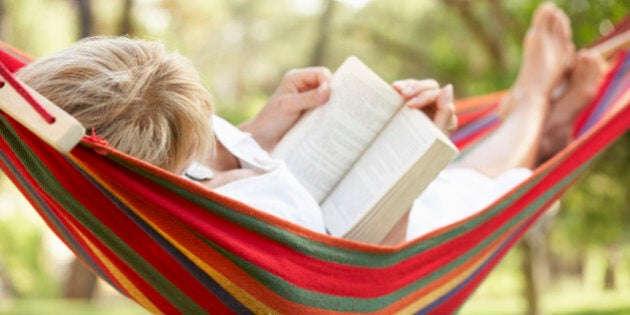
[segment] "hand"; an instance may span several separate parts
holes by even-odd
[[[433,79],[423,80],[407,79],[397,81],[393,83],[394,90],[397,90],[406,101],[405,106],[421,110],[433,121],[435,125],[448,135],[457,128],[457,118],[455,114],[455,110],[453,100],[453,88],[450,84],[440,88],[438,83]]]
[[[305,111],[323,104],[327,101],[330,95],[330,83],[331,73],[327,68],[321,67],[310,67],[308,68],[295,69],[288,72],[281,81],[279,86],[263,109],[251,120],[240,126],[241,130],[251,133],[263,149],[270,151],[274,148],[287,131],[293,126]]]

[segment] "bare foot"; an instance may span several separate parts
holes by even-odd
[[[536,10],[530,27],[524,39],[524,45],[523,62],[516,81],[511,91],[515,98],[528,97],[542,97],[549,99],[553,88],[563,79],[573,58],[575,48],[572,42],[572,34],[568,17],[553,4],[548,2],[543,4]],[[504,101],[500,114],[503,118],[511,111],[513,104]]]
[[[575,120],[581,111],[596,97],[599,86],[604,77],[607,66],[604,60],[594,52],[589,50],[582,50],[577,53],[575,61],[575,66],[570,75],[566,91],[550,106],[550,111],[543,128],[543,132],[540,144],[538,159],[539,163],[549,158],[563,148],[569,143]]]

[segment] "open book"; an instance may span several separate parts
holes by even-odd
[[[284,159],[289,169],[310,192],[321,205],[327,230],[334,236],[375,243],[381,242],[394,225],[411,207],[415,199],[437,175],[457,154],[457,149],[422,111],[403,107],[404,99],[392,87],[366,66],[357,58],[352,56],[347,59],[334,74],[331,83],[331,95],[328,103],[309,112],[286,134],[272,153],[276,157]]]

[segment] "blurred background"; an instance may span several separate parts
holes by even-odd
[[[350,54],[356,55],[388,81],[403,78],[435,78],[442,84],[453,83],[458,99],[509,88],[520,65],[521,41],[533,12],[541,1],[459,0],[240,0],[229,1],[207,0],[0,0],[0,39],[36,57],[62,49],[80,38],[92,35],[124,35],[160,41],[192,59],[212,93],[218,114],[237,124],[249,118],[262,107],[286,71],[298,67],[321,65],[334,69]],[[563,199],[560,211],[546,216],[508,255],[461,310],[460,314],[630,314],[630,137],[628,133],[601,156]],[[0,314],[147,314],[142,309],[93,277],[49,231],[9,181],[0,173]],[[581,48],[609,31],[629,11],[627,1],[564,0],[555,2],[571,17],[575,44]]]

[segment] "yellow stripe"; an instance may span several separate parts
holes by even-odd
[[[173,244],[198,266],[208,275],[214,279],[231,295],[241,303],[245,305],[256,314],[280,314],[280,313],[270,308],[265,304],[260,301],[246,291],[242,289],[235,283],[231,281],[213,268],[204,261],[183,246],[178,242],[167,235],[163,235]],[[161,230],[159,234],[163,234]]]
[[[160,309],[157,307],[118,269],[96,246],[79,231],[77,231],[76,235],[80,236],[87,244],[93,253],[97,256],[98,260],[104,264],[107,269],[115,279],[122,287],[123,290],[134,300],[150,312],[154,314],[158,314],[161,313]]]
[[[213,268],[175,239],[152,221],[131,204],[104,180],[98,174],[98,172],[94,172],[78,159],[73,159],[75,163],[79,164],[83,170],[91,176],[98,180],[98,182],[106,188],[108,192],[116,197],[116,199],[124,204],[144,221],[157,231],[174,246],[183,253],[199,267],[209,276],[215,280],[220,286],[241,303],[256,313],[275,314],[279,313],[254,297],[235,283],[225,277],[219,272]]]
[[[244,290],[208,264],[202,259],[196,255],[185,246],[184,243],[180,242],[170,234],[165,232],[161,227],[154,223],[151,219],[140,212],[136,212],[136,209],[130,207],[136,214],[141,217],[144,222],[148,224],[171,244],[174,246],[188,258],[192,261],[208,275],[216,281],[220,286],[241,303],[245,305],[255,313],[276,314],[280,314],[269,307]],[[211,250],[209,247],[207,250]]]
[[[447,293],[467,279],[469,276],[475,272],[477,268],[483,264],[493,252],[491,251],[487,254],[483,255],[476,263],[466,270],[458,271],[458,276],[455,277],[450,281],[438,288],[433,289],[430,293],[415,301],[399,311],[400,314],[411,314],[425,307],[438,300],[442,296]]]

